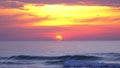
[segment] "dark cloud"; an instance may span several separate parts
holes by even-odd
[[[67,3],[76,3],[80,1],[81,0],[18,0],[22,2],[33,3],[37,3],[50,4],[54,4]]]
[[[120,6],[120,0],[80,0],[82,1],[91,3],[100,5],[105,6],[117,6],[115,7]]]
[[[0,7],[3,8],[16,8],[23,9],[24,4],[37,4],[35,5],[44,4],[74,4],[87,5],[95,5],[108,6],[112,6],[119,7],[120,5],[120,0],[0,0]]]
[[[69,4],[74,3],[72,4],[76,3],[83,4],[83,3],[85,4],[89,4],[93,5],[91,4],[95,5],[96,3],[96,5],[109,6],[120,6],[120,0],[19,0],[19,1],[27,3],[33,3],[40,4],[38,3],[45,4],[58,4],[62,3]]]
[[[0,0],[0,8],[15,8],[24,9],[22,8],[24,4],[21,2],[13,0],[9,1],[10,0]]]

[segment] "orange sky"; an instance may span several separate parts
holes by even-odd
[[[14,1],[8,0],[9,3],[14,2],[18,4],[23,4],[22,7],[16,7],[6,6],[8,7],[2,5],[0,8],[0,35],[1,39],[0,40],[55,40],[56,35],[61,35],[63,36],[63,40],[120,40],[120,7],[118,6],[101,5],[89,3],[80,4],[76,3],[72,4],[63,3],[49,4],[28,3],[26,3],[18,1]]]

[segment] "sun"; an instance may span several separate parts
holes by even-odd
[[[56,39],[60,41],[62,40],[62,35],[56,35]]]

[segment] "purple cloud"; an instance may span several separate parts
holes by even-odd
[[[0,0],[0,8],[16,8],[23,9],[24,4],[28,4],[26,3],[33,4],[74,4],[87,5],[95,5],[108,6],[112,6],[119,7],[120,5],[120,0]]]
[[[97,4],[97,5],[108,6],[120,6],[120,0],[19,0],[19,1],[27,3],[31,3],[40,4],[61,4],[62,3],[69,4],[73,3],[71,4],[78,3],[82,4],[82,3],[86,4],[90,4],[90,3],[94,5]]]
[[[41,3],[46,4],[53,4],[66,3],[76,3],[80,1],[81,0],[20,0],[18,1],[29,3],[39,3],[43,4]]]
[[[9,1],[10,0],[0,0],[0,8],[15,8],[24,9],[22,8],[24,4],[21,2],[13,0]]]
[[[105,6],[117,6],[115,7],[120,6],[120,0],[80,0],[82,1],[91,3],[100,5]]]

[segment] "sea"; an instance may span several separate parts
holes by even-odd
[[[0,41],[0,68],[120,68],[120,41]]]

